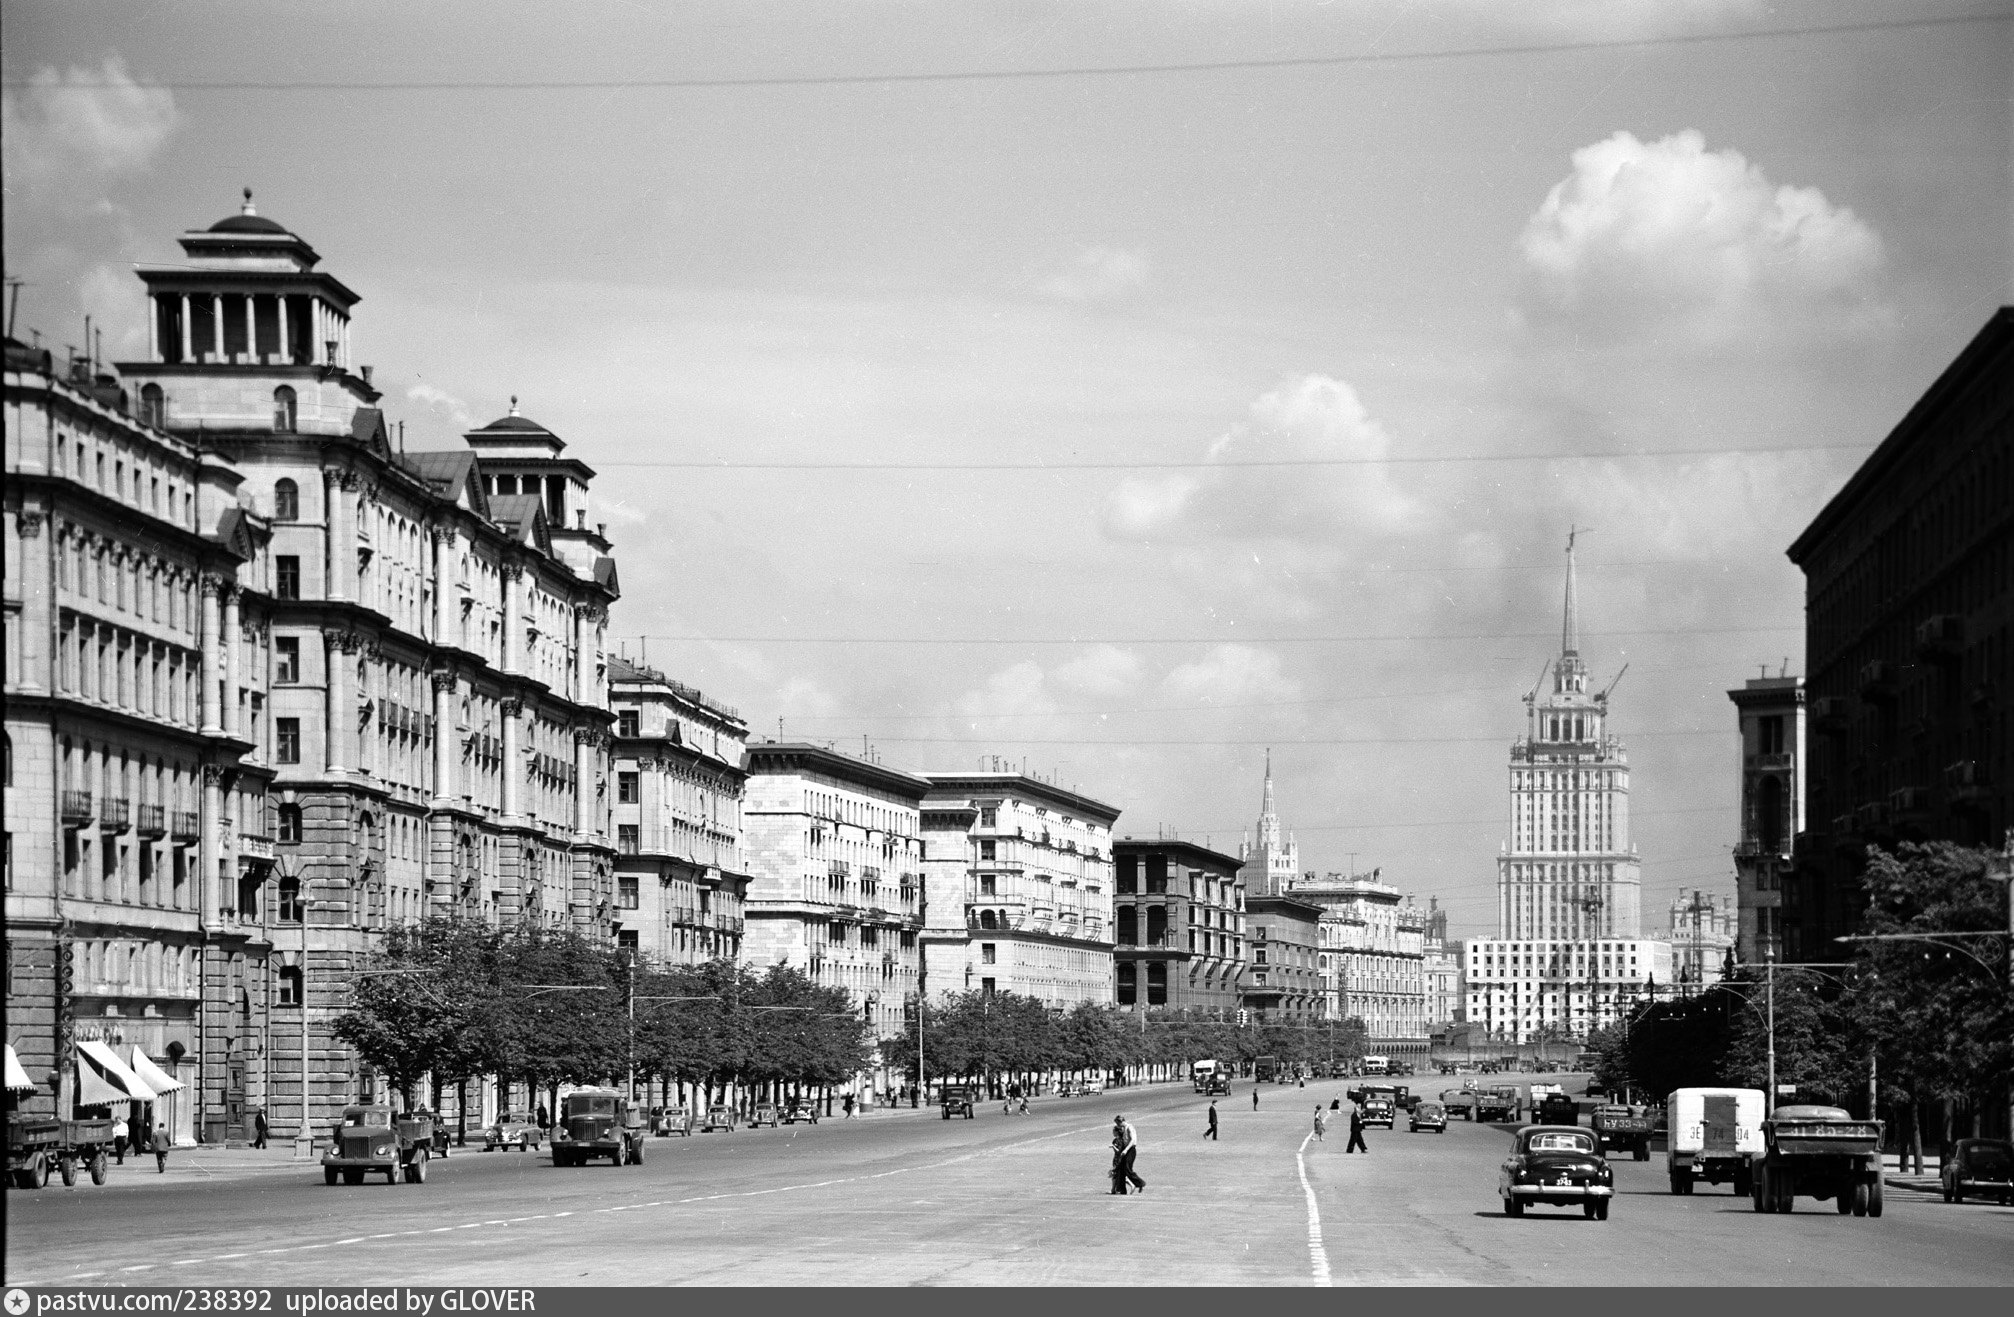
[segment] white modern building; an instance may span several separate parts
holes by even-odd
[[[1467,1022],[1487,1038],[1517,1044],[1543,1037],[1578,1037],[1620,1021],[1634,1004],[1647,999],[1652,986],[1672,983],[1672,945],[1660,940],[1631,938],[1579,940],[1472,939],[1466,946]]]

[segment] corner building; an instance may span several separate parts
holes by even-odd
[[[1175,838],[1120,838],[1113,846],[1116,869],[1116,1004],[1123,1009],[1141,1007],[1199,1011],[1214,1019],[1234,1018],[1246,980],[1248,958],[1246,892],[1238,860],[1205,847]]]
[[[971,990],[1014,992],[1063,1009],[1085,1002],[1110,1003],[1113,983],[1113,845],[1111,831],[1118,809],[1020,772],[922,773],[929,786],[921,811],[927,858],[926,924],[922,932],[922,990],[928,995]]]
[[[398,453],[367,366],[353,366],[349,322],[359,297],[323,270],[307,241],[253,209],[249,197],[242,213],[182,236],[183,263],[140,268],[152,311],[152,356],[119,365],[145,419],[234,474],[227,517],[253,528],[237,606],[223,596],[221,630],[241,642],[223,655],[224,712],[269,770],[271,878],[205,899],[206,934],[242,933],[269,950],[270,984],[205,984],[232,1012],[245,1071],[264,1075],[267,1113],[275,1136],[326,1129],[344,1104],[371,1090],[372,1079],[328,1031],[348,1004],[351,978],[389,926],[451,911],[509,926],[531,921],[611,940],[616,926],[604,629],[619,588],[607,539],[584,519],[590,469],[562,457],[559,436],[516,412],[472,433],[462,450]],[[206,1121],[230,1110],[221,1093],[205,1099]]]

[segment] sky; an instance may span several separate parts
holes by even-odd
[[[1604,687],[1629,755],[1647,934],[1681,890],[1731,895],[1739,742],[1728,690],[1760,672],[1803,671],[1802,578],[1783,551],[2014,288],[2014,25],[2007,0],[1589,3],[1123,2],[518,4],[11,2],[2,12],[7,275],[22,280],[15,333],[74,345],[91,314],[113,361],[146,351],[137,263],[178,259],[175,236],[235,212],[244,186],[361,296],[352,335],[410,449],[446,447],[519,402],[599,472],[593,497],[622,572],[612,643],[741,710],[754,736],[817,740],[914,770],[965,770],[999,758],[1119,807],[1122,834],[1174,833],[1232,852],[1255,824],[1269,749],[1280,811],[1310,871],[1368,872],[1450,910],[1454,936],[1490,935],[1521,701],[1558,649],[1566,535],[1577,526],[1583,655]]]

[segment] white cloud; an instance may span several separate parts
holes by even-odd
[[[1144,288],[1150,277],[1150,264],[1144,253],[1130,250],[1095,246],[1082,249],[1068,265],[1037,281],[1035,288],[1041,295],[1063,301],[1085,303],[1115,300]]]
[[[776,691],[776,708],[785,718],[786,734],[795,738],[803,734],[788,729],[788,719],[792,716],[825,719],[833,717],[841,711],[841,702],[835,695],[812,678],[797,675],[784,682]]]
[[[140,86],[129,75],[122,57],[110,55],[96,71],[73,67],[62,73],[47,65],[32,76],[23,94],[0,97],[8,176],[34,186],[86,176],[111,176],[145,168],[180,122],[171,91]]]
[[[144,356],[147,348],[147,303],[144,288],[129,269],[103,263],[91,266],[77,282],[78,300],[92,315],[96,327],[101,330],[105,358],[110,361],[138,359]]]
[[[1176,666],[1163,680],[1159,690],[1163,697],[1178,704],[1237,705],[1286,701],[1301,697],[1301,686],[1283,673],[1277,653],[1236,643],[1214,646],[1202,659]]]
[[[1133,689],[1140,683],[1144,666],[1137,655],[1112,645],[1101,645],[1055,668],[1054,679],[1059,685],[1090,695],[1115,696]]]
[[[476,423],[468,404],[458,397],[432,384],[418,383],[409,387],[406,392],[406,398],[445,415],[455,426],[464,431],[475,428]]]
[[[1573,173],[1554,186],[1517,240],[1529,278],[1527,306],[1536,320],[1560,323],[1586,337],[1645,334],[1708,344],[1753,342],[1758,336],[1865,331],[1884,327],[1892,318],[1881,293],[1886,258],[1880,237],[1848,208],[1833,205],[1818,189],[1775,184],[1736,149],[1708,150],[1701,132],[1686,130],[1647,144],[1624,131],[1573,152]]]

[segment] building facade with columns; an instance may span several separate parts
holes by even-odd
[[[748,729],[737,711],[648,666],[611,655],[608,661],[611,703],[617,719],[614,747],[617,943],[660,965],[697,964],[718,958],[739,959],[749,876],[744,856],[742,818],[747,773],[743,766]]]
[[[1429,1036],[1424,913],[1375,870],[1370,876],[1330,874],[1323,878],[1308,874],[1291,889],[1295,896],[1319,906],[1323,911],[1318,932],[1318,971],[1340,1017],[1362,1020],[1366,1030],[1366,1048],[1373,1053],[1416,1059],[1425,1057]]]
[[[5,770],[6,999],[10,1041],[37,1087],[24,1110],[71,1115],[76,1094],[75,1043],[101,1042],[128,1058],[137,1049],[178,1085],[155,1111],[182,1141],[267,1099],[268,1007],[279,988],[263,892],[274,862],[267,803],[266,686],[261,661],[264,523],[237,503],[238,472],[186,436],[166,432],[134,415],[130,390],[82,359],[59,368],[48,352],[6,343]]]
[[[260,1055],[244,1061],[264,1074],[264,1103],[275,1136],[322,1130],[373,1082],[330,1029],[349,1004],[349,984],[389,926],[452,912],[508,926],[531,922],[612,940],[616,932],[609,710],[603,644],[608,608],[620,592],[606,540],[580,517],[558,528],[548,510],[581,508],[591,470],[558,456],[562,441],[515,410],[450,452],[398,452],[367,366],[352,365],[348,317],[360,298],[323,270],[307,241],[251,208],[182,237],[183,263],[139,268],[151,311],[151,356],[117,367],[143,422],[193,447],[220,470],[217,524],[246,530],[237,618],[223,597],[222,634],[244,633],[225,689],[237,696],[246,759],[267,766],[271,876],[239,883],[237,920],[261,929],[272,945]],[[230,893],[219,884],[215,932],[229,929]],[[558,483],[558,501],[520,482],[533,473]],[[523,469],[516,493],[494,492],[498,472]],[[205,1113],[229,1108],[205,1096]]]
[[[1113,826],[1118,809],[1023,772],[921,773],[930,786],[922,805],[926,882],[925,925],[922,931],[922,990],[930,996],[973,989],[1021,994],[1064,1009],[1086,1002],[1108,1004],[1113,1000]]]
[[[1115,840],[1116,1003],[1121,1009],[1162,1008],[1198,1012],[1210,1018],[1235,1019],[1249,963],[1247,892],[1237,859],[1192,842],[1174,838],[1127,838]]]

